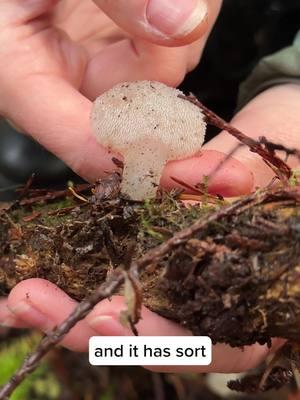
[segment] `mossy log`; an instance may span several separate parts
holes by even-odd
[[[217,221],[206,224],[205,228],[182,243],[161,259],[149,265],[140,274],[144,304],[154,311],[187,327],[195,334],[209,335],[214,343],[221,342],[236,346],[248,345],[256,342],[269,344],[272,337],[281,337],[293,340],[299,340],[300,318],[300,205],[296,197],[285,195],[280,191],[260,202],[255,202],[249,207],[242,208],[236,213],[230,213]],[[118,266],[125,267],[128,260],[137,259],[184,228],[226,206],[226,201],[216,200],[212,205],[209,198],[203,197],[199,204],[187,207],[173,195],[164,195],[162,199],[143,203],[118,198],[98,203],[92,195],[85,204],[69,196],[59,200],[36,202],[33,198],[2,209],[0,216],[0,295],[6,295],[21,280],[36,277],[45,278],[56,284],[76,300],[81,300],[106,279],[107,274]]]

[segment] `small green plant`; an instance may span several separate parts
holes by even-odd
[[[41,363],[40,367],[32,374],[20,385],[18,387],[10,398],[12,400],[53,400],[58,398],[60,393],[60,385],[49,367],[49,365],[46,360],[45,362]],[[4,385],[10,378],[22,363],[24,359],[32,349],[33,344],[37,343],[40,336],[36,334],[33,334],[16,339],[8,345],[1,344],[0,351],[0,386]]]

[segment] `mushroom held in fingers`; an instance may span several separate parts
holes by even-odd
[[[135,200],[141,200],[148,198],[155,197],[164,166],[170,160],[182,159],[193,155],[201,149],[204,140],[206,125],[204,117],[199,108],[179,97],[182,92],[158,82],[148,81],[138,81],[119,84],[96,99],[93,108],[91,117],[93,130],[99,143],[122,154],[125,162],[121,187],[121,191]]]

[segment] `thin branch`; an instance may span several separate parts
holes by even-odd
[[[31,206],[37,203],[44,202],[52,201],[61,198],[67,197],[72,195],[69,189],[68,187],[68,189],[56,191],[47,191],[45,194],[33,197],[23,199],[18,203],[22,206]],[[81,193],[86,191],[90,189],[92,189],[93,185],[91,184],[81,184],[79,185],[74,187],[74,189],[77,193]]]
[[[210,173],[207,177],[208,182],[212,180],[223,167],[234,155],[238,150],[244,146],[244,144],[240,143],[238,143],[226,156],[221,162],[219,162],[215,169]]]
[[[207,193],[199,187],[195,186],[193,186],[177,178],[171,176],[170,178],[176,183],[180,185],[192,193],[188,194],[184,193],[179,194],[178,198],[181,200],[193,200],[193,195],[196,196],[196,201],[200,201],[204,198],[209,200],[213,203],[217,203],[219,201],[224,199],[219,195],[212,195],[208,193]]]
[[[250,151],[258,154],[266,161],[274,166],[279,177],[286,183],[287,183],[292,174],[291,168],[273,152],[277,150],[278,145],[273,145],[273,148],[271,150],[271,143],[266,141],[263,143],[261,141],[257,141],[249,137],[233,126],[218,116],[213,112],[203,105],[193,94],[187,96],[179,95],[179,97],[188,101],[200,108],[203,112],[207,118],[207,122],[216,127],[222,130],[226,131],[233,136],[243,144],[249,147]],[[294,152],[294,148],[290,151]],[[286,148],[285,151],[289,151]],[[264,148],[263,144],[266,146]]]
[[[285,152],[287,156],[291,156],[292,155],[296,157],[300,160],[300,150],[295,148],[289,148],[281,144],[271,142],[265,137],[263,136],[259,138],[260,143],[264,144],[266,148],[267,148],[271,151],[281,151]]]
[[[35,173],[33,173],[27,181],[25,185],[22,189],[20,193],[18,201],[19,200],[20,200],[27,196],[27,194],[31,187],[35,178]]]

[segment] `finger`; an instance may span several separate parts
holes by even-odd
[[[292,148],[300,148],[300,137],[299,133],[300,119],[299,109],[300,99],[300,86],[291,84],[274,87],[262,93],[254,99],[241,111],[236,116],[233,120],[232,124],[246,134],[255,139],[264,136],[271,141],[285,145]],[[272,171],[262,160],[257,154],[250,152],[248,148],[244,147],[233,155],[254,173],[254,186],[264,186],[269,183],[274,175]],[[238,142],[226,132],[223,132],[211,141],[204,148],[209,149],[220,150],[228,153],[236,146]],[[288,164],[292,167],[296,167],[300,165],[299,160],[294,157],[289,157]],[[286,155],[281,153],[283,160]]]
[[[20,320],[9,310],[8,306],[7,299],[1,299],[0,302],[0,327],[7,328],[24,328],[29,327],[23,322],[25,321]]]
[[[132,35],[131,37],[107,46],[89,60],[81,89],[88,98],[93,99],[111,87],[120,82],[136,80],[156,80],[175,87],[181,83],[188,72],[197,65],[207,39],[220,9],[221,1],[215,0],[208,2],[202,0],[198,3],[207,9],[207,17],[191,35],[187,34],[177,38],[169,37],[163,39],[147,26],[145,20],[148,8],[152,1],[139,1],[135,0],[115,2],[109,2],[101,0],[95,2],[116,22]],[[171,0],[164,4],[161,0],[157,0],[159,10],[158,15],[162,23],[168,23],[168,19],[163,10],[169,15],[172,8],[176,11],[176,15],[186,15],[186,9],[190,8],[189,1]],[[198,0],[189,0],[196,6]],[[186,46],[193,41],[192,45]],[[167,46],[177,46],[172,48]],[[100,75],[104,79],[99,79]]]
[[[116,156],[97,143],[90,129],[90,114],[92,103],[83,96],[74,88],[64,80],[53,76],[30,76],[16,82],[12,78],[6,89],[2,105],[0,100],[0,107],[4,116],[13,121],[14,124],[22,128],[23,132],[27,132],[46,148],[55,154],[74,170],[78,174],[89,181],[93,181],[104,176],[106,171],[112,171],[116,168],[112,161],[112,157]]]
[[[77,173],[88,180],[94,181],[115,168],[112,159],[114,155],[97,143],[90,127],[90,119],[91,103],[63,80],[50,77],[46,80],[37,78],[30,80],[24,80],[19,88],[11,88],[11,93],[6,104],[7,113],[14,116],[13,121],[28,132],[44,146],[66,162]],[[178,178],[189,184],[195,184],[203,181],[203,177],[213,171],[224,157],[221,153],[211,152],[203,152],[200,156],[185,160],[169,163],[165,169],[161,185],[169,189],[176,186],[171,177]],[[252,189],[252,177],[250,172],[237,161],[232,160],[225,163],[209,184],[209,192],[228,196],[233,196],[246,193]],[[30,101],[27,99],[31,92]],[[22,113],[17,112],[22,109]],[[34,89],[34,86],[40,90]]]
[[[159,81],[169,86],[177,87],[183,80],[188,71],[189,57],[189,47],[171,48],[167,48],[150,43],[138,38],[133,39],[125,39],[108,46],[89,60],[82,83],[81,90],[86,97],[93,100],[99,95],[118,83],[126,81],[145,80],[150,80]]]
[[[79,93],[64,80],[49,76],[48,78],[38,77],[24,79],[17,84],[9,87],[4,108],[7,114],[13,122],[31,135],[45,147],[62,159],[76,172],[83,177],[92,182],[109,172],[114,170],[115,166],[112,161],[112,156],[121,157],[111,153],[97,143],[90,127],[90,115],[92,103]],[[171,177],[178,178],[189,184],[201,183],[204,176],[212,172],[223,157],[220,153],[212,152],[204,153],[200,156],[188,160],[169,163],[165,169],[161,184],[167,188],[177,187]],[[226,163],[223,167],[209,184],[209,191],[227,196],[233,196],[251,191],[252,183],[251,173],[239,163],[233,160]],[[22,110],[21,114],[18,110]]]
[[[202,39],[199,40],[193,43],[188,46],[188,54],[187,67],[187,71],[188,73],[193,71],[198,65],[200,61],[204,47],[204,44]]]
[[[43,332],[48,333],[68,317],[76,307],[77,303],[56,286],[48,281],[40,279],[29,279],[18,284],[11,292],[8,298],[8,304],[9,309],[18,320],[22,320],[26,325],[39,330]],[[60,344],[74,351],[87,351],[88,347],[88,341],[90,337],[95,335],[95,331],[87,325],[86,321],[79,321],[76,325],[65,337]]]
[[[0,5],[0,27],[4,28],[12,25],[17,26],[23,24],[36,18],[43,14],[48,12],[61,0],[34,0],[36,1],[28,0],[1,0]]]
[[[113,154],[97,143],[90,129],[90,120],[91,102],[82,96],[64,81],[57,78],[41,79],[36,78],[32,80],[24,80],[21,88],[16,89],[12,88],[13,93],[8,98],[6,105],[9,115],[14,115],[14,121],[17,125],[21,126],[43,145],[62,159],[77,173],[88,180],[93,181],[115,168],[112,160]],[[165,169],[161,185],[169,189],[176,186],[171,177],[178,178],[189,184],[195,184],[203,181],[203,177],[213,171],[224,157],[221,153],[211,152],[202,152],[202,155],[185,160],[169,163]],[[237,161],[232,160],[225,163],[209,184],[209,192],[228,196],[233,196],[246,193],[252,189],[252,177],[250,172]],[[40,89],[33,90],[33,84]],[[28,93],[32,94],[28,102]],[[21,114],[16,110],[22,110]]]
[[[40,18],[38,22],[33,22],[33,18],[48,10],[57,2],[48,0],[39,0],[31,1],[13,0],[0,2],[0,15],[15,15],[15,19],[10,21],[10,27],[1,34],[2,50],[0,60],[0,83],[1,87],[0,106],[0,114],[10,120],[24,132],[30,134],[36,140],[68,164],[73,170],[84,178],[93,181],[104,175],[106,171],[112,171],[115,167],[111,160],[112,155],[97,143],[90,131],[89,116],[92,104],[71,85],[76,83],[83,72],[85,64],[82,53],[70,41],[65,35],[60,32],[50,28],[44,18]],[[36,28],[36,23],[40,23],[45,25],[44,29]],[[12,43],[11,48],[3,44]],[[31,56],[37,52],[36,60]],[[21,21],[29,23],[21,26]]]
[[[207,150],[200,153],[197,157],[193,157],[185,160],[169,162],[165,168],[161,183],[163,187],[170,190],[175,187],[181,188],[172,178],[176,178],[180,181],[195,186],[200,183],[204,183],[204,178],[212,175],[208,182],[208,192],[212,194],[218,194],[227,197],[232,197],[250,193],[253,187],[253,176],[250,170],[241,163],[233,158],[230,158],[225,161],[226,156],[220,152],[212,150]]]
[[[221,0],[184,0],[121,0],[117,2],[109,2],[105,0],[94,0],[97,5],[115,22],[122,28],[133,36],[141,38],[147,41],[151,41],[157,44],[178,46],[187,44],[194,41],[204,34],[210,29],[214,22],[220,9]]]
[[[257,345],[251,346],[245,346],[243,350],[220,344],[213,347],[212,364],[208,366],[190,367],[164,367],[150,368],[153,370],[165,372],[240,372],[254,367],[266,357],[269,352],[267,346],[261,346]],[[98,335],[105,336],[124,336],[132,335],[131,331],[120,324],[119,319],[120,312],[126,308],[123,297],[119,296],[114,296],[110,301],[106,300],[99,303],[94,309],[86,318],[86,320],[92,329],[96,331]],[[177,324],[158,315],[143,307],[142,314],[142,318],[136,327],[140,336],[186,336],[191,335],[191,332],[183,328]]]
[[[133,39],[125,39],[107,46],[89,60],[81,87],[81,92],[88,98],[93,100],[102,93],[118,83],[126,81],[143,80],[150,80],[159,81],[171,87],[176,87],[180,85],[184,79],[187,73],[194,69],[199,62],[204,45],[204,40],[199,40],[188,46],[171,48],[156,45],[137,38]],[[100,75],[103,79],[98,79]]]

